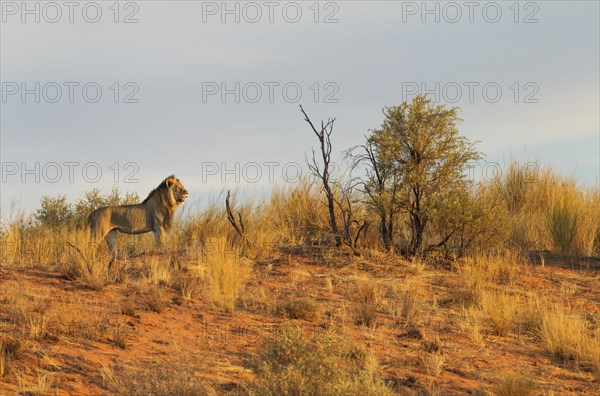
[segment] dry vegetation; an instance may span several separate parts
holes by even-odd
[[[488,394],[505,395],[593,393],[600,385],[600,195],[544,169],[533,182],[522,168],[512,167],[505,177],[478,190],[482,205],[496,202],[493,225],[500,233],[471,246],[462,257],[436,250],[411,259],[389,252],[380,244],[377,227],[366,228],[357,253],[345,245],[336,248],[329,230],[328,212],[317,185],[306,179],[291,187],[277,187],[266,201],[233,204],[246,223],[243,238],[229,225],[221,198],[199,213],[189,212],[178,221],[170,237],[167,251],[155,252],[151,236],[119,237],[120,257],[109,267],[110,258],[103,247],[97,254],[74,226],[44,227],[16,215],[3,227],[0,275],[0,394],[116,394],[195,395],[199,394],[306,395],[369,394],[373,395]]]

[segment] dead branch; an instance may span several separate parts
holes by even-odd
[[[233,227],[239,236],[243,239],[245,238],[245,226],[240,212],[237,211],[238,221],[236,221],[230,202],[230,191],[228,191],[226,199],[226,206],[227,218],[230,223]]]
[[[342,245],[342,238],[340,235],[335,215],[335,208],[334,195],[331,189],[330,182],[330,168],[332,147],[331,142],[331,135],[333,131],[333,125],[336,118],[329,118],[326,123],[321,120],[321,129],[317,130],[313,123],[308,116],[300,104],[300,110],[304,116],[304,120],[309,124],[312,130],[319,140],[321,155],[323,162],[322,169],[315,157],[315,153],[313,149],[312,163],[307,161],[310,170],[313,174],[321,179],[327,200],[327,205],[329,212],[329,221],[332,233],[335,236],[336,246]]]

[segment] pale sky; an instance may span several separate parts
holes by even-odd
[[[175,173],[191,191],[191,200],[200,201],[227,188],[243,191],[268,191],[274,182],[284,183],[284,173],[293,181],[299,167],[317,141],[298,111],[301,103],[315,122],[336,116],[333,139],[335,158],[346,148],[362,143],[369,130],[381,126],[383,106],[398,105],[416,92],[427,92],[437,103],[461,107],[461,132],[480,146],[490,162],[509,159],[538,160],[589,185],[597,185],[600,174],[599,2],[593,1],[479,2],[388,2],[360,1],[309,2],[226,2],[179,1],[146,1],[122,2],[116,8],[113,1],[57,3],[27,2],[2,1],[0,36],[1,118],[0,122],[2,175],[0,201],[4,219],[12,200],[18,200],[20,209],[34,211],[43,195],[66,194],[71,202],[96,186],[107,193],[113,186],[144,196],[166,176]]]

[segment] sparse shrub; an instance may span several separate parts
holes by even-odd
[[[207,291],[209,300],[214,305],[225,309],[230,313],[234,311],[235,305],[241,291],[247,279],[250,275],[252,268],[251,263],[240,257],[238,249],[231,246],[228,242],[226,238],[210,239],[210,249],[207,253],[206,258],[206,278],[209,286]]]
[[[394,249],[394,229],[401,224],[400,215],[404,216],[408,237],[402,248],[413,255],[429,249],[425,243],[427,234],[437,216],[445,216],[444,212],[452,211],[456,218],[460,211],[440,210],[440,197],[458,196],[460,191],[468,193],[468,182],[465,170],[469,162],[480,159],[482,155],[475,149],[475,145],[458,132],[458,108],[447,108],[422,95],[416,95],[411,102],[405,102],[397,106],[388,107],[383,110],[385,118],[381,127],[372,131],[365,144],[360,146],[360,153],[354,155],[355,163],[365,163],[366,175],[363,181],[368,203],[378,215],[378,224],[385,249]],[[455,231],[446,229],[442,239],[434,241],[436,245],[443,246]],[[452,223],[465,224],[465,220],[458,219]],[[450,203],[450,199],[444,199],[446,204]]]
[[[376,376],[377,367],[374,361],[367,362],[366,369],[361,369],[357,363],[350,358],[350,348],[339,337],[329,333],[315,335],[309,338],[303,337],[298,327],[284,326],[273,337],[264,340],[256,358],[251,363],[252,369],[256,373],[258,380],[250,390],[250,395],[374,395],[391,395],[392,391]]]
[[[145,298],[145,302],[148,308],[151,312],[161,313],[167,306],[167,302],[163,295],[163,293],[159,286],[153,286],[147,294]]]
[[[136,307],[135,299],[131,297],[128,297],[123,300],[121,304],[120,309],[121,314],[133,317],[136,317],[135,309]]]
[[[318,319],[321,312],[321,308],[317,302],[311,299],[307,298],[301,298],[296,300],[288,302],[280,307],[280,311],[287,317],[293,319],[301,319],[310,321],[314,321]]]
[[[132,332],[132,330],[123,323],[119,322],[114,326],[112,334],[111,342],[117,347],[122,349],[126,349],[127,345],[127,341]]]
[[[57,227],[69,224],[72,220],[74,215],[72,209],[72,205],[67,202],[65,195],[55,197],[55,198],[46,196],[42,197],[40,204],[41,207],[36,211],[35,217],[38,222],[47,227]]]
[[[535,387],[535,382],[531,379],[521,374],[508,373],[499,377],[496,381],[492,389],[493,394],[497,396],[527,396],[532,394]]]

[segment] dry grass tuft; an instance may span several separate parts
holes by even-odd
[[[189,271],[180,271],[173,276],[173,286],[180,294],[183,299],[188,300],[192,298],[200,289],[202,284],[202,276],[196,272],[191,270]]]
[[[382,291],[379,286],[374,280],[368,279],[362,279],[357,282],[354,293],[351,297],[354,304],[356,324],[370,326],[374,325],[377,317],[377,313],[383,299]]]
[[[153,312],[159,313],[163,312],[168,305],[167,301],[163,294],[164,294],[159,286],[154,286],[150,288],[150,289],[145,298],[145,302],[149,310]]]
[[[21,343],[17,340],[2,336],[0,339],[0,378],[4,377],[8,373],[10,372],[12,359],[13,360],[16,356],[21,346]]]
[[[427,354],[422,358],[422,363],[427,373],[434,378],[438,378],[442,373],[444,369],[446,362],[446,357],[439,351],[435,351]]]
[[[240,257],[239,250],[231,245],[226,238],[216,238],[211,240],[211,248],[206,255],[206,277],[208,285],[207,293],[209,301],[216,306],[222,308],[231,313],[234,311],[236,303],[244,285],[251,273],[252,269],[252,264],[247,260]]]
[[[480,303],[486,286],[487,278],[485,272],[473,266],[466,266],[460,273],[464,289],[460,294],[460,301],[467,307],[478,306]]]
[[[585,320],[579,316],[569,311],[562,306],[555,306],[551,308],[543,310],[538,325],[541,338],[545,342],[547,350],[560,362],[572,360],[578,365],[600,373],[600,340],[597,333],[593,338],[589,333]]]
[[[119,348],[123,349],[127,349],[127,341],[129,337],[130,337],[132,333],[132,329],[122,322],[118,322],[113,329],[111,340],[112,343]]]
[[[207,381],[197,375],[195,365],[191,362],[179,362],[175,364],[168,362],[153,363],[150,367],[127,363],[119,362],[111,366],[105,366],[101,368],[102,381],[105,387],[116,394],[123,394],[135,396],[150,395],[178,396],[211,395],[217,394]]]
[[[402,327],[407,328],[415,325],[417,317],[421,311],[421,309],[418,297],[418,291],[413,288],[409,285],[406,285],[399,290],[392,289],[391,295],[392,293],[389,303],[389,312],[395,323]]]
[[[508,373],[499,377],[496,381],[492,389],[493,394],[497,396],[527,396],[533,394],[535,387],[535,382],[531,379],[521,374],[514,373]]]
[[[481,301],[481,309],[491,323],[494,334],[501,336],[506,336],[510,333],[517,321],[519,306],[519,299],[510,295],[505,292],[485,292]]]
[[[133,317],[137,317],[136,310],[136,303],[135,299],[130,296],[124,299],[121,303],[120,310],[121,314]]]
[[[142,273],[145,279],[150,283],[154,285],[167,285],[171,283],[172,271],[167,260],[164,260],[159,257],[152,257],[144,262],[142,269]]]

